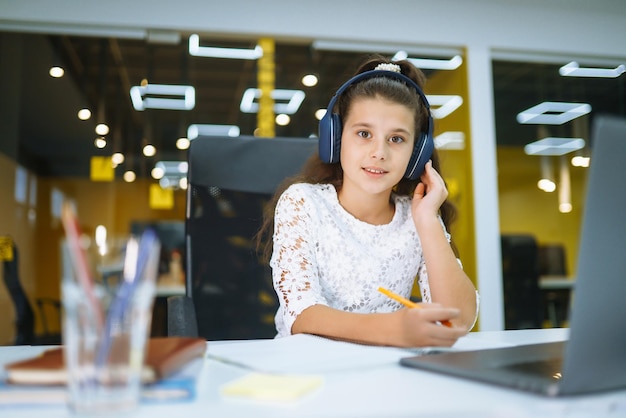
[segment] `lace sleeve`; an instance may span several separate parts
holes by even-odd
[[[273,284],[278,297],[281,308],[277,316],[277,327],[280,334],[290,334],[292,325],[298,315],[306,308],[315,304],[327,304],[321,294],[315,262],[315,222],[312,216],[311,202],[307,201],[306,195],[300,188],[291,186],[279,199],[275,213],[275,222],[273,240],[273,252],[270,264],[272,268]]]

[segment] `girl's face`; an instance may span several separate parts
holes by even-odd
[[[414,117],[412,110],[403,105],[380,98],[357,98],[352,102],[348,114],[343,123],[340,156],[341,164],[344,174],[342,189],[355,187],[368,194],[388,194],[391,190],[403,177],[413,150],[415,126]]]

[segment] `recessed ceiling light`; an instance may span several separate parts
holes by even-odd
[[[303,85],[308,87],[312,87],[318,84],[318,77],[313,74],[308,74],[304,76],[303,75],[302,81],[301,79]]]
[[[189,36],[189,53],[194,56],[220,58],[255,60],[263,56],[263,49],[258,45],[253,49],[230,48],[199,46],[199,37],[196,33]]]
[[[521,124],[541,124],[560,125],[562,124],[589,113],[592,107],[586,103],[552,102],[544,102],[539,104],[517,114],[517,121]]]
[[[177,139],[176,144],[177,149],[184,150],[188,149],[190,145],[190,141],[189,139],[185,137],[182,137]]]
[[[149,157],[156,155],[156,147],[150,144],[143,146],[143,152],[144,156]]]
[[[285,126],[289,124],[290,123],[290,119],[289,115],[285,114],[278,114],[277,116],[276,114],[275,120],[276,124],[280,126]]]
[[[86,120],[90,119],[91,115],[91,111],[89,109],[85,108],[83,108],[78,111],[77,115],[80,120]]]
[[[109,128],[107,124],[103,123],[98,123],[95,128],[95,132],[99,135],[104,136],[108,134],[109,132]]]
[[[135,110],[142,111],[149,108],[156,109],[179,110],[192,110],[195,106],[195,91],[194,87],[185,85],[174,85],[152,84],[146,84],[148,85],[132,86],[130,90],[130,94],[133,106]],[[162,96],[171,96],[175,98],[166,98]],[[151,94],[159,97],[149,97]]]
[[[576,61],[573,61],[559,68],[559,73],[561,76],[578,77],[588,77],[611,78],[615,78],[626,72],[626,66],[622,64],[617,66],[614,68],[586,68],[580,67]]]
[[[584,148],[586,142],[581,138],[570,138],[548,137],[525,145],[524,152],[528,155],[542,155],[557,156],[562,155]]]
[[[136,178],[136,174],[133,171],[129,170],[123,174],[123,180],[129,183],[134,182]]]
[[[271,96],[276,102],[274,104],[274,111],[277,113],[292,114],[296,113],[305,97],[305,93],[301,90],[276,89],[272,91]],[[240,110],[245,113],[257,113],[260,105],[253,100],[261,98],[261,89],[249,88],[244,93],[240,105]],[[282,103],[277,101],[283,101]]]
[[[327,111],[327,109],[321,108],[317,110],[316,110],[314,114],[316,119],[319,120],[320,120],[323,118]]]
[[[49,75],[54,78],[59,78],[63,77],[64,73],[64,69],[62,67],[58,66],[51,66],[49,70]]]

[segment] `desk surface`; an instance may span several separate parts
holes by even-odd
[[[407,417],[411,416],[450,417],[504,417],[529,418],[549,416],[568,417],[611,417],[626,416],[626,390],[599,395],[554,399],[402,367],[395,360],[410,354],[403,350],[380,348],[380,361],[367,367],[348,367],[340,370],[311,365],[313,371],[318,367],[317,374],[323,376],[324,384],[320,389],[292,403],[269,403],[225,398],[220,395],[221,386],[247,374],[250,370],[209,358],[205,361],[198,385],[198,398],[193,402],[151,405],[143,404],[133,417],[240,417]],[[294,369],[301,374],[310,358],[329,359],[346,354],[345,347],[330,350],[328,343],[311,357],[294,349],[290,341],[268,340],[230,342],[208,342],[208,355],[232,355],[236,359],[249,359],[251,364],[260,363],[271,369],[272,364],[300,365]],[[568,329],[547,329],[472,333],[463,339],[464,348],[511,345],[562,340],[567,338]],[[6,409],[0,406],[0,416],[15,417],[40,417],[44,410],[46,418],[72,416],[63,406]],[[42,347],[0,347],[0,365],[36,354]]]

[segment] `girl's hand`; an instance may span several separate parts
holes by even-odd
[[[421,182],[416,186],[412,201],[412,210],[415,220],[424,216],[437,215],[440,207],[448,196],[448,192],[443,179],[439,174],[432,166],[432,160],[426,164],[424,172],[421,176]]]
[[[429,303],[425,304],[420,304],[421,308],[405,308],[395,312],[400,316],[400,322],[401,326],[400,335],[401,340],[399,345],[409,347],[439,346],[450,347],[461,337],[467,334],[466,329],[455,326],[449,327],[441,325],[441,321],[450,320],[459,316],[460,310],[452,308],[445,308],[438,304],[434,303]]]

